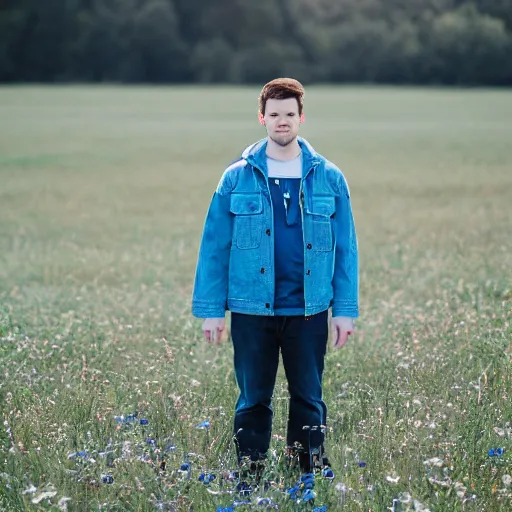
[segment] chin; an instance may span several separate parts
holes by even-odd
[[[287,146],[295,140],[297,136],[293,135],[294,136],[280,137],[272,138],[272,140],[282,147],[286,147]]]

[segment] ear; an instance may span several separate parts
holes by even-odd
[[[300,121],[301,123],[305,122],[305,115],[303,112],[300,117]]]
[[[261,125],[265,125],[264,117],[262,113],[260,111],[258,114],[258,118],[259,122]]]

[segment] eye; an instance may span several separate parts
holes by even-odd
[[[277,117],[277,114],[275,113],[270,114],[271,117]]]
[[[289,113],[288,116],[293,117],[295,116],[295,113]]]

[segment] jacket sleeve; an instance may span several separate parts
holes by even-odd
[[[228,175],[224,173],[212,198],[206,217],[200,245],[197,263],[192,301],[192,314],[199,318],[224,318],[227,307],[228,281],[230,252],[232,240],[233,217],[230,211],[231,185]]]
[[[338,185],[338,193],[336,199],[336,208],[335,221],[336,239],[333,284],[332,317],[341,316],[355,318],[359,316],[358,289],[359,285],[358,266],[358,246],[348,187],[344,177],[340,174]]]

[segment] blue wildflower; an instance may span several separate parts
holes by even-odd
[[[232,507],[217,507],[216,512],[234,512],[234,508]]]
[[[285,492],[289,495],[290,499],[294,500],[298,499],[299,487],[297,486],[285,490],[287,491]]]
[[[180,470],[183,471],[189,471],[190,469],[190,463],[186,462],[184,463],[180,466]]]
[[[146,419],[145,418],[141,418],[139,422],[141,426],[142,425],[148,425],[149,421]]]
[[[242,506],[251,505],[251,501],[247,500],[234,500],[233,504],[233,508],[234,507]]]
[[[504,451],[504,449],[502,448],[491,448],[488,453],[489,456],[499,456],[503,455]]]
[[[316,493],[311,489],[306,489],[306,490],[302,496],[302,501],[305,502],[311,501],[315,499],[316,497]]]
[[[210,421],[206,420],[196,425],[197,430],[198,429],[209,429],[211,424],[210,425]]]
[[[366,467],[366,462],[362,461],[361,460],[358,464],[358,466],[362,468]]]
[[[327,506],[323,505],[325,506],[317,507],[313,508],[312,512],[327,512]]]
[[[175,445],[169,445],[166,449],[165,451],[175,451],[177,448],[177,446]]]
[[[314,486],[314,474],[312,473],[307,473],[303,475],[302,475],[300,479],[300,484],[302,488],[308,489],[312,489]]]
[[[87,452],[85,451],[80,451],[78,452],[72,453],[68,455],[68,459],[75,458],[87,458],[88,456]]]
[[[154,439],[150,438],[149,437],[146,441],[147,444],[152,446],[156,446],[156,441]]]
[[[102,475],[101,478],[102,483],[108,484],[112,484],[114,481],[114,480],[113,476],[109,474],[104,474],[106,475]]]
[[[198,476],[198,480],[204,483],[204,484],[208,484],[212,482],[216,479],[216,475],[212,473],[201,473],[199,477]]]
[[[327,479],[332,480],[334,479],[334,473],[332,469],[330,468],[324,468],[322,472],[323,476]]]

